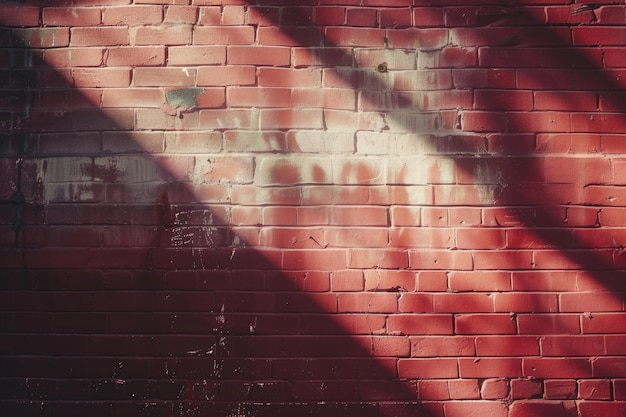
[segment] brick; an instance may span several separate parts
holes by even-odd
[[[327,27],[325,33],[326,41],[334,46],[368,46],[366,47],[378,46],[383,47],[384,33],[382,29],[349,27]]]
[[[529,91],[492,90],[476,90],[474,97],[474,108],[481,110],[497,109],[504,110],[533,110],[533,94]]]
[[[262,130],[283,129],[319,129],[323,127],[323,114],[321,110],[313,109],[265,109],[260,111],[260,127]]]
[[[398,362],[398,376],[401,378],[421,379],[436,378],[454,378],[458,377],[457,361],[454,359],[400,359]]]
[[[475,400],[480,399],[480,394],[477,380],[468,379],[468,380],[460,379],[462,380],[452,380],[448,382],[449,389],[450,395],[450,399],[455,400]]]
[[[260,45],[279,46],[290,46],[297,47],[310,46],[314,47],[319,45],[323,36],[317,27],[288,27],[260,26],[257,33],[258,42]]]
[[[128,29],[121,27],[76,27],[71,29],[71,46],[114,46],[129,45],[130,39]]]
[[[194,69],[162,68],[147,68],[141,67],[133,69],[133,82],[134,86],[139,87],[175,86],[190,86],[195,84],[196,70]]]
[[[518,377],[522,376],[522,360],[518,358],[489,358],[467,359],[463,358],[459,360],[459,375],[463,378],[483,378],[506,377]]]
[[[168,48],[168,64],[174,66],[183,66],[206,65],[224,64],[226,61],[226,48],[222,46],[173,46]]]
[[[165,25],[161,26],[148,26],[130,27],[130,41],[132,45],[186,45],[192,43],[192,30],[190,25]]]
[[[516,334],[516,324],[514,318],[507,314],[460,314],[455,316],[455,334],[488,334],[492,335],[499,334]]]
[[[445,251],[441,250],[435,251],[409,251],[409,265],[411,269],[426,270],[468,270],[472,269],[472,256],[470,253],[461,251]]]
[[[359,249],[350,250],[350,267],[355,268],[383,268],[387,269],[406,268],[408,265],[408,257],[406,251],[398,250],[376,249],[377,248],[367,249]],[[382,234],[379,239],[386,239]]]
[[[592,376],[592,365],[588,359],[568,358],[543,358],[539,359],[529,358],[523,358],[523,375],[536,378],[588,378]],[[594,375],[597,368],[594,362]]]
[[[498,378],[491,378],[483,381],[480,388],[480,397],[485,400],[491,400],[504,399],[509,397],[510,388],[509,383],[506,379]]]
[[[548,380],[544,381],[544,398],[548,400],[562,399],[575,399],[577,395],[577,384],[575,380],[565,380]]]
[[[108,48],[105,53],[104,58],[107,65],[112,67],[119,66],[157,66],[165,63],[165,48],[161,46],[135,46],[131,47],[126,47]]]
[[[452,316],[444,314],[430,315],[393,315],[389,317],[387,325],[388,331],[394,333],[413,335],[423,335],[427,334],[438,335],[452,335],[453,324]]]
[[[604,356],[594,360],[591,364],[593,371],[593,377],[617,377],[622,378],[626,376],[626,361],[621,357],[616,357]],[[589,377],[590,375],[586,375]]]
[[[410,336],[411,350],[411,357],[446,357],[471,356],[475,356],[474,338],[465,336],[429,336]]]
[[[163,19],[162,7],[155,5],[136,5],[130,6],[109,7],[102,9],[102,23],[105,25],[118,25],[116,26],[127,25],[135,26],[144,25],[151,25],[160,23]],[[81,22],[84,26],[86,24]]]
[[[487,415],[497,417],[508,417],[508,409],[506,405],[498,402],[484,401],[451,401],[445,403],[444,406],[445,415],[451,417],[472,416]]]
[[[387,36],[389,47],[396,48],[414,49],[421,51],[438,50],[448,45],[448,30],[439,28],[428,28],[424,29],[387,29]]]
[[[291,62],[291,57],[290,48],[278,46],[261,46],[257,47],[232,45],[227,47],[227,64],[234,65],[246,65],[269,66],[288,66]]]
[[[518,326],[518,330],[520,334],[552,334],[571,335],[580,334],[580,321],[578,315],[568,314],[522,314],[517,316]]]
[[[198,20],[198,7],[195,6],[177,5],[167,7],[165,11],[164,22],[169,23],[174,23],[195,24]]]
[[[101,22],[101,14],[99,9],[86,7],[47,7],[43,9],[43,24],[47,26],[98,26]],[[27,7],[24,11],[28,10]]]
[[[588,400],[611,400],[611,385],[610,381],[606,380],[593,380],[578,380],[578,398]]]
[[[585,416],[601,415],[608,417],[619,417],[623,412],[626,401],[614,401],[610,402],[602,401],[584,401],[579,406],[580,415]]]
[[[371,294],[339,294],[337,299],[338,301],[338,310],[341,312],[346,312],[391,313],[398,311],[398,295],[394,293],[373,293]]]
[[[597,314],[593,313],[591,315],[583,318],[582,323],[582,329],[584,334],[605,333],[620,333],[624,331],[624,313],[601,313]]]
[[[390,243],[392,247],[401,248],[450,248],[454,246],[454,238],[452,229],[440,228],[410,228],[405,227],[401,228],[393,228],[390,232]]]
[[[605,354],[605,347],[604,338],[600,336],[546,336],[541,339],[541,348],[543,356],[599,356]]]
[[[495,271],[484,271],[482,272],[451,272],[449,275],[449,286],[451,290],[456,291],[505,291],[511,289],[511,274],[507,272]]]
[[[193,32],[193,45],[249,45],[253,43],[255,37],[253,28],[249,26],[234,27],[224,26],[197,26]]]
[[[538,380],[530,379],[512,379],[511,382],[511,399],[520,399],[541,398],[543,393],[543,386],[542,381]],[[522,413],[522,411],[517,410],[516,412]]]
[[[573,402],[551,401],[534,401],[517,401],[511,406],[510,413],[510,417],[526,417],[534,415],[549,415],[555,417],[577,417],[578,413],[575,405]]]

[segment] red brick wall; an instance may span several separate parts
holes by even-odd
[[[30,0],[2,2],[0,20],[0,411],[3,416],[286,416],[566,417],[623,416],[626,405],[625,237],[626,67],[625,6],[616,1],[576,2],[561,0],[478,1],[342,0]]]

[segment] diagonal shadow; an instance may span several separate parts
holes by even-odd
[[[206,261],[208,263],[205,265],[211,265],[210,261],[214,263],[212,264],[220,267],[226,264],[221,262],[217,263],[219,262],[215,259],[222,259],[223,260],[231,256],[232,252],[229,247],[224,253],[223,253],[221,258],[219,253],[215,254],[212,252],[216,252],[214,251],[208,251],[212,253],[209,254],[207,252],[208,258],[209,259],[205,259],[204,256],[205,256],[204,251],[202,251],[202,255],[199,257],[204,261],[202,262]],[[163,207],[162,212],[162,214],[158,215],[162,218],[164,217],[168,219],[171,215],[175,217],[174,212],[176,210],[172,211],[166,208],[171,206],[171,201],[168,201],[162,200],[160,206]],[[102,257],[102,259],[98,259],[96,262],[90,261],[92,262],[88,264],[90,269],[91,268],[99,268],[107,264],[107,263],[110,258],[110,254],[105,257]],[[163,259],[167,259],[165,255],[174,253],[178,253],[182,251],[176,250],[164,250],[161,252],[157,252],[158,254],[155,259],[160,259],[163,263]],[[214,301],[211,305],[210,310],[213,312],[219,311],[220,305],[219,300],[215,301],[214,299]],[[260,259],[262,260],[257,260],[258,263],[253,263],[252,266],[256,268],[260,268],[263,269],[263,265],[267,265],[265,260]],[[527,204],[529,200],[530,201],[536,201],[525,198],[520,198],[519,200],[515,200],[516,202],[519,201],[521,205],[522,204]],[[337,329],[337,325],[336,324],[328,323],[325,322],[323,328],[325,328],[329,326],[328,328],[333,328]],[[553,240],[549,240],[550,242],[555,241],[553,237],[547,231],[543,231],[540,233],[547,233],[549,235],[545,237],[549,237]],[[176,201],[176,203],[185,201],[187,199],[184,197],[179,197]],[[263,302],[259,302],[256,304],[261,304],[267,306],[268,300],[264,298]],[[521,195],[517,193],[513,194],[508,198],[513,199],[513,197],[517,198]],[[267,259],[271,259],[275,254],[276,253],[267,253]],[[232,268],[236,265],[240,265],[239,261],[235,264],[230,264],[226,263],[231,268]],[[589,265],[600,265],[599,263],[595,262],[598,259],[594,259],[594,261]],[[252,255],[248,251],[246,258],[251,257],[249,256],[255,257],[257,256]],[[473,168],[468,168],[468,171],[471,172],[476,170],[476,168],[472,167]],[[535,161],[524,161],[527,163],[523,165],[525,166]],[[61,130],[65,129],[64,128],[63,124],[59,125],[59,129]],[[193,262],[195,258],[191,257],[190,257],[188,262]],[[59,261],[61,266],[63,264],[64,260],[61,258]],[[551,201],[554,203],[559,202],[557,203],[561,203],[561,201],[560,200]],[[165,221],[166,225],[167,226],[171,220],[170,220]],[[191,274],[198,279],[199,275],[193,274]],[[321,306],[322,305],[324,301],[319,300]],[[244,322],[243,327],[247,324],[249,327],[249,323],[245,323]],[[548,222],[548,224],[560,224],[558,223],[552,223]],[[218,317],[221,316],[218,314],[213,316]],[[513,131],[517,131],[517,128],[514,128]],[[300,347],[297,352],[301,352]],[[74,252],[75,254],[75,251],[72,250],[68,252]],[[318,367],[314,365],[314,368],[317,369]],[[495,185],[489,183],[486,185]],[[312,372],[312,370],[308,369],[310,370],[306,372]],[[515,203],[516,207],[519,204]],[[141,263],[139,262],[136,264],[138,265]],[[17,303],[13,302],[16,304],[20,304],[22,303]],[[189,198],[194,198],[190,196],[189,196]],[[580,254],[580,251],[576,253]],[[377,372],[373,372],[374,375]],[[531,181],[529,182],[533,182],[535,181]],[[510,202],[507,204],[511,204]],[[317,310],[314,312],[318,312]],[[15,178],[15,176],[12,177]],[[163,255],[163,257],[160,256]],[[468,164],[469,166],[469,161]],[[529,197],[531,196],[526,196]],[[561,241],[556,241],[559,242]],[[257,252],[252,252],[255,253]],[[232,260],[235,258],[231,259]],[[385,375],[387,374],[382,374]],[[204,389],[206,388],[201,388]]]

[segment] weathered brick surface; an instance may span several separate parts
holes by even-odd
[[[484,2],[383,0],[48,0],[11,0],[0,3],[0,409],[0,416],[127,415],[182,416],[429,416],[576,417],[623,416],[626,396],[626,297],[624,244],[626,123],[624,6],[610,0],[586,4],[561,1]]]

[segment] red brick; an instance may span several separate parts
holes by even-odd
[[[602,356],[605,352],[605,345],[603,336],[546,336],[541,339],[541,348],[543,356]]]
[[[377,270],[373,270],[365,271],[365,289],[372,291],[389,291],[394,290],[407,291],[411,292],[415,290],[416,282],[416,273],[409,271],[401,271],[375,269]],[[366,268],[385,268],[389,267],[384,264],[380,266],[363,266]],[[352,254],[350,265],[353,267],[359,267],[354,265],[354,254]],[[406,262],[406,259],[403,255],[402,259]],[[388,266],[391,268],[395,268],[398,266]],[[368,252],[360,252],[364,254]]]
[[[434,228],[410,228],[405,227],[401,228],[393,228],[390,232],[390,238],[391,246],[402,248],[414,247],[443,248],[449,248],[454,246],[454,238],[452,229]]]
[[[578,398],[588,400],[608,400],[612,399],[611,392],[611,384],[609,380],[593,380],[578,380]]]
[[[457,380],[451,380],[448,382],[450,397],[450,399],[455,400],[475,400],[480,399],[480,395],[478,383],[478,380],[470,379],[461,379]]]
[[[13,29],[11,32],[15,39],[13,42],[17,42],[24,46],[31,48],[67,47],[70,43],[70,29],[66,27],[62,27],[58,28],[45,28],[45,30],[41,28],[25,28]]]
[[[166,8],[165,13],[164,22],[169,23],[180,23],[193,24],[197,22],[198,18],[198,7],[194,6],[179,5],[181,6],[174,5]]]
[[[505,247],[505,231],[501,229],[479,229],[459,228],[456,232],[457,247],[460,249],[501,249]]]
[[[359,271],[348,270],[346,271],[336,271],[332,272],[330,277],[331,287],[332,291],[336,292],[357,291],[363,291],[364,287],[364,283],[363,272]]]
[[[401,378],[421,379],[436,378],[458,378],[457,359],[400,359],[398,362],[398,376]]]
[[[219,86],[242,85],[254,85],[256,78],[255,71],[255,67],[251,66],[228,66],[210,67],[202,67],[198,68],[197,83],[200,86]]]
[[[194,28],[193,35],[193,45],[251,45],[254,41],[254,29],[250,26],[233,27],[223,26],[198,26]]]
[[[71,29],[71,46],[112,46],[129,45],[129,33],[127,28],[121,27],[77,27]]]
[[[395,333],[413,335],[422,335],[426,334],[431,335],[442,335],[440,334],[451,335],[453,332],[453,325],[452,316],[444,314],[430,315],[421,314],[421,315],[408,315],[393,315],[389,317],[387,325],[389,333]]]
[[[157,66],[165,63],[165,48],[161,46],[148,46],[144,47],[140,46],[135,46],[131,47],[126,47],[110,48],[105,51],[105,63],[109,66],[113,67],[118,66]]]
[[[338,308],[340,312],[356,312],[379,313],[385,312],[390,313],[398,311],[398,295],[395,293],[372,293],[368,294],[338,294]]]
[[[379,25],[384,28],[402,28],[411,26],[412,22],[411,10],[402,8],[400,9],[381,9],[379,12]]]
[[[511,382],[511,399],[520,399],[541,398],[543,393],[543,386],[542,381],[538,380],[530,379],[512,379]],[[527,412],[518,410],[515,412]],[[526,414],[520,414],[523,416]]]
[[[460,313],[465,312],[469,313],[476,312],[494,312],[494,304],[492,294],[484,293],[480,294],[458,293],[453,294],[436,294],[433,299],[434,303],[434,308],[436,312],[447,312]]]
[[[415,49],[419,51],[438,50],[448,45],[448,30],[438,28],[426,29],[411,29],[388,29],[387,32],[388,36],[387,37],[389,46],[393,48],[400,48]]]
[[[474,338],[463,336],[410,336],[411,348],[411,357],[440,357],[475,356]]]
[[[191,26],[187,25],[169,25],[167,26],[145,26],[133,27],[130,32],[131,42],[134,45],[184,45],[192,43],[192,34]],[[196,36],[195,32],[193,36]]]
[[[422,270],[471,270],[473,265],[471,253],[460,251],[428,250],[430,251],[409,251],[409,264],[411,269]]]
[[[600,415],[606,417],[619,417],[623,415],[624,407],[626,407],[626,401],[615,401],[611,402],[601,401],[584,401],[579,404],[579,408],[580,416],[589,417]],[[571,417],[568,415],[564,417]]]
[[[497,417],[508,417],[508,409],[506,405],[500,402],[486,401],[451,401],[444,404],[444,412],[447,417],[463,417],[477,415],[475,416],[481,415]]]
[[[98,26],[101,22],[101,16],[100,9],[96,8],[80,7],[47,7],[43,9],[43,24],[47,26]],[[26,7],[25,11],[29,9]]]
[[[321,40],[321,32],[315,27],[289,27],[291,28],[268,26],[270,27],[259,27],[257,35],[259,44],[266,46],[290,46],[297,47],[310,46],[314,47],[319,45]]]
[[[516,324],[514,318],[507,314],[459,314],[455,316],[455,334],[487,334],[491,335],[500,334],[516,334]]]
[[[513,70],[497,68],[493,69],[475,68],[466,68],[464,69],[453,69],[452,74],[454,87],[459,88],[497,88],[501,89],[508,88],[516,88],[516,82],[515,73]]]
[[[176,46],[168,48],[168,64],[174,66],[210,65],[219,64],[224,64],[226,60],[226,48],[222,46]]]
[[[504,399],[509,397],[509,384],[508,380],[500,378],[493,378],[491,379],[487,379],[482,382],[480,389],[480,395],[482,399],[489,400],[493,400]]]
[[[448,386],[448,381],[444,380],[418,380],[417,384],[418,398],[421,400],[449,400],[450,398]]]
[[[544,398],[550,400],[554,400],[558,399],[562,400],[567,399],[576,399],[577,395],[577,384],[575,380],[570,380],[565,379],[561,380],[548,380],[544,381]]]
[[[554,334],[571,335],[580,334],[580,320],[578,315],[568,314],[522,314],[517,317],[518,325],[518,330],[520,334]]]
[[[510,417],[528,417],[540,415],[548,415],[554,417],[578,417],[578,413],[574,402],[550,401],[540,401],[534,400],[532,401],[517,401],[510,407]]]
[[[277,46],[261,46],[257,47],[245,46],[239,46],[236,45],[227,47],[227,63],[233,65],[246,65],[269,66],[288,66],[291,61],[291,57],[290,48]]]
[[[369,47],[378,46],[383,46],[384,38],[384,31],[380,29],[368,28],[333,27],[327,27],[325,33],[327,42],[331,43],[334,46],[365,46]]]
[[[102,23],[105,25],[129,25],[133,26],[144,25],[148,25],[160,23],[163,19],[162,7],[155,5],[146,5],[144,6],[138,5],[132,6],[108,7],[102,10]],[[84,22],[80,24],[86,25]]]
[[[449,286],[452,291],[506,291],[511,289],[511,274],[507,272],[497,271],[483,271],[479,272],[453,272],[449,273]]]
[[[528,377],[541,378],[588,378],[592,376],[592,365],[588,359],[568,358],[523,358],[523,375]],[[594,361],[594,377],[597,369]]]
[[[502,110],[529,110],[533,109],[533,94],[529,91],[493,90],[477,90],[474,95],[474,109],[485,110],[495,109]]]
[[[474,359],[468,358],[464,358],[459,360],[459,368],[460,376],[464,378],[482,378],[505,377],[517,377],[522,376],[522,370],[521,368],[522,360],[517,358],[482,358]]]
[[[616,357],[605,356],[594,359],[591,365],[593,372],[593,377],[617,377],[622,378],[626,377],[626,359],[622,357]],[[586,375],[589,377],[590,375]]]
[[[478,336],[476,339],[476,348],[478,356],[534,356],[538,355],[540,351],[538,338],[527,336]]]
[[[194,85],[195,73],[196,69],[162,68],[142,68],[144,67],[134,69],[133,84],[138,87],[177,86],[189,86]]]

